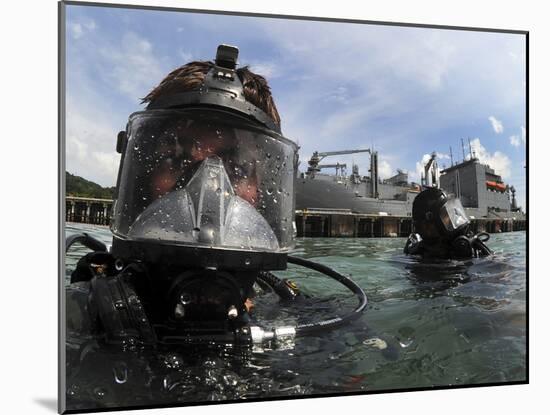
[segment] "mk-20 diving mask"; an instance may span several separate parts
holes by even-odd
[[[416,229],[425,241],[438,241],[442,239],[450,240],[466,232],[470,222],[459,198],[449,197],[442,189],[436,188],[426,188],[414,199],[412,213]]]
[[[455,233],[460,230],[466,227],[470,222],[466,213],[460,200],[456,198],[453,198],[446,201],[444,205],[440,209],[439,216],[444,229],[450,234]]]
[[[241,82],[232,69],[215,65],[206,76],[205,84],[200,90],[171,95],[150,105],[148,110],[132,114],[119,145],[122,155],[112,227],[114,237],[112,254],[121,259],[223,269],[286,269],[286,253],[293,247],[295,231],[294,218],[294,180],[297,168],[297,145],[285,138],[265,113],[244,99]]]

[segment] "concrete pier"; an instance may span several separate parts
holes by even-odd
[[[296,210],[297,237],[405,237],[414,231],[411,217],[373,215],[356,213],[343,209],[331,210],[317,209]],[[526,220],[502,219],[494,219],[472,219],[471,229],[475,232],[483,232],[494,233],[526,230]]]
[[[66,221],[101,225],[109,225],[111,220],[111,215],[113,200],[107,199],[90,198],[70,196],[66,196]]]
[[[399,216],[366,214],[358,214],[346,209],[305,209],[296,211],[297,236],[302,237],[407,237],[413,230],[412,218],[408,216],[403,217]],[[110,225],[113,200],[66,196],[66,221],[102,225]],[[494,233],[526,230],[526,220],[502,219],[494,218],[472,219],[471,229],[475,232],[484,232]]]

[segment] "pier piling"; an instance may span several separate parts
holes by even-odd
[[[297,237],[406,237],[415,230],[410,216],[404,217],[400,216],[360,214],[343,209],[330,210],[326,209],[305,209],[296,211]],[[485,232],[493,233],[519,231],[526,230],[526,220],[482,218],[471,220],[471,228],[474,233]]]
[[[298,237],[406,237],[415,230],[410,216],[400,216],[365,214],[355,213],[346,209],[297,209],[295,217]],[[113,200],[103,199],[66,196],[66,221],[102,225],[110,225]],[[519,231],[526,230],[526,220],[491,218],[471,219],[471,228],[474,233],[485,232],[493,233]]]
[[[66,207],[65,216],[67,222],[74,222],[101,225],[109,225],[111,220],[111,213],[113,201],[109,199],[88,198],[72,196],[66,196],[65,203]]]

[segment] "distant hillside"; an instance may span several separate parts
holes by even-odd
[[[76,176],[66,172],[66,196],[72,196],[87,197],[107,199],[113,199],[114,195],[115,187],[111,187],[105,188],[95,183],[78,176]]]

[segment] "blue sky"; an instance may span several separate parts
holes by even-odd
[[[525,109],[525,39],[524,35],[355,24],[180,13],[175,12],[106,8],[69,5],[67,9],[67,170],[106,186],[115,184],[119,158],[115,151],[116,133],[124,127],[129,114],[144,107],[139,102],[169,71],[192,60],[213,60],[218,43],[234,44],[240,48],[239,65],[247,65],[268,79],[281,116],[283,133],[300,145],[301,170],[305,169],[312,152],[374,147],[379,153],[381,176],[390,177],[398,167],[408,171],[411,179],[418,181],[422,158],[433,151],[439,152],[439,165],[450,165],[449,149],[452,145],[454,160],[463,159],[459,139],[470,140],[477,156],[492,167],[517,189],[519,203],[525,207],[525,167],[526,162]],[[347,157],[327,158],[325,162],[358,163],[361,174],[367,174],[368,157],[366,153]]]

